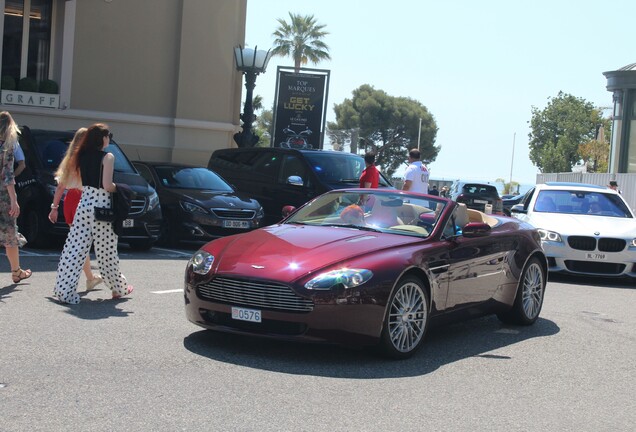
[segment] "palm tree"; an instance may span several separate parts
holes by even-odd
[[[289,56],[293,58],[295,70],[298,74],[301,66],[306,64],[310,61],[315,64],[322,60],[329,60],[330,56],[328,52],[329,48],[321,39],[329,33],[323,30],[326,25],[318,25],[313,15],[302,16],[299,14],[294,14],[290,12],[289,14],[291,22],[289,24],[281,18],[277,19],[280,25],[272,35],[276,37],[272,51],[272,55]]]

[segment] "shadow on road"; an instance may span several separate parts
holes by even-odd
[[[550,273],[549,275],[548,282],[571,284],[580,285],[602,287],[636,289],[636,284],[633,279],[625,278],[600,277],[586,276],[581,276],[557,273]]]
[[[49,301],[65,309],[65,312],[80,319],[89,320],[98,320],[116,317],[127,317],[133,312],[121,310],[116,307],[121,303],[127,302],[130,298],[123,298],[115,300],[110,298],[110,291],[104,289],[104,299],[91,299],[83,298],[79,304],[75,305],[62,303],[51,297],[46,297]],[[80,297],[84,297],[87,292],[80,292]]]
[[[198,355],[218,361],[282,373],[340,378],[366,379],[393,378],[426,375],[447,364],[472,357],[479,357],[487,361],[503,361],[512,360],[504,348],[531,339],[556,335],[561,330],[554,322],[541,318],[532,326],[526,327],[506,326],[495,317],[491,316],[443,327],[431,328],[426,337],[423,348],[410,359],[402,361],[392,361],[379,356],[371,349],[352,349],[328,345],[318,345],[282,342],[259,338],[218,333],[204,330],[190,335],[183,340],[185,348]],[[502,353],[494,352],[502,349]]]

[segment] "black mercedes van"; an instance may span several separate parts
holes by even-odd
[[[269,225],[281,220],[282,208],[287,205],[298,207],[315,197],[330,190],[358,187],[361,174],[365,167],[364,158],[359,155],[345,152],[321,150],[301,150],[270,147],[260,148],[237,148],[216,150],[209,159],[208,168],[220,175],[240,192],[260,202],[265,212],[264,224]],[[394,188],[389,180],[381,174],[379,188]]]
[[[50,223],[48,216],[56,186],[54,174],[65,153],[68,146],[74,135],[74,131],[59,131],[32,129],[22,126],[19,141],[25,155],[26,168],[16,179],[16,192],[21,210],[18,225],[21,232],[32,246],[44,246],[54,237],[64,238],[69,230],[63,215],[63,197],[58,215],[58,221],[54,224]],[[123,235],[118,240],[129,244],[131,248],[139,250],[149,249],[157,240],[160,233],[162,217],[158,197],[154,189],[138,173],[118,145],[113,140],[105,150],[115,155],[114,182],[127,183],[135,193],[128,219],[124,223]]]

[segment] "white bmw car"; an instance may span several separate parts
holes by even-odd
[[[610,189],[600,186],[575,183],[550,182],[538,185],[526,195],[522,203],[511,207],[512,216],[525,221],[538,228],[541,235],[542,245],[548,259],[549,271],[585,275],[636,278],[636,217],[620,194]]]

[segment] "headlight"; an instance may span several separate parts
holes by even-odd
[[[636,238],[632,239],[630,246],[635,247],[636,247]]]
[[[193,255],[189,261],[188,265],[191,265],[193,272],[199,274],[204,275],[209,272],[214,261],[214,256],[204,251],[198,251]]]
[[[263,218],[264,216],[264,211],[262,207],[261,206],[257,212],[256,218],[259,219]]]
[[[206,210],[199,206],[189,202],[184,201],[180,201],[180,204],[182,208],[186,211],[191,212],[197,212],[205,214],[209,214]]]
[[[362,269],[340,269],[323,273],[315,277],[305,284],[305,288],[316,290],[326,290],[330,289],[336,285],[341,284],[346,288],[350,288],[358,286],[370,280],[373,274],[370,270]]]
[[[148,209],[149,211],[155,208],[159,203],[159,198],[156,192],[154,192],[150,195],[149,200],[149,204]]]
[[[538,231],[540,235],[542,241],[563,242],[561,237],[558,233],[551,231],[543,229],[538,229]]]

